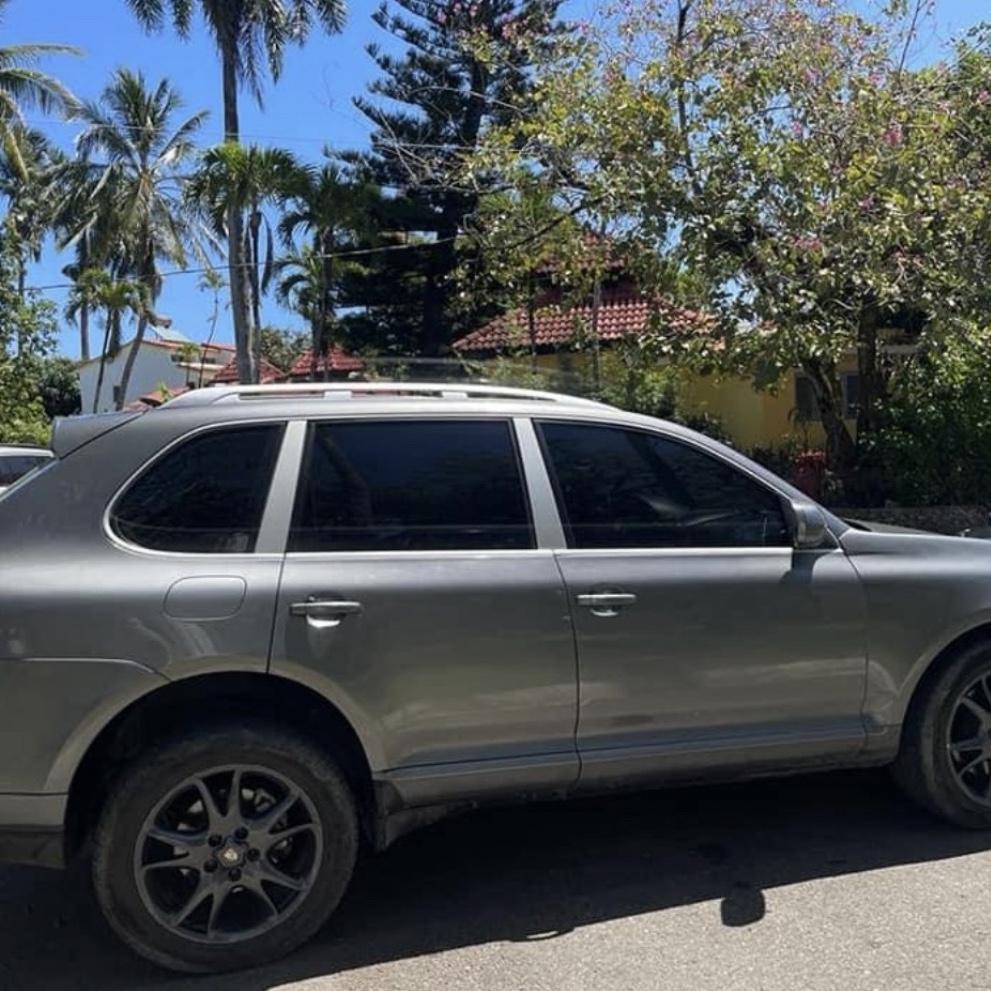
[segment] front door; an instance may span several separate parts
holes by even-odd
[[[569,544],[558,556],[573,608],[580,667],[579,745],[583,783],[688,775],[708,768],[813,761],[854,754],[865,740],[860,715],[866,675],[864,605],[859,580],[842,550],[794,551],[780,495],[735,465],[681,439],[642,430],[548,420],[540,428]]]
[[[577,702],[575,653],[563,583],[552,550],[537,550],[511,422],[506,419],[324,420],[309,426],[277,609],[271,669],[309,683],[335,702],[356,729],[378,780],[392,784],[405,805],[425,805],[498,794],[555,791],[573,784],[579,772],[574,737]]]

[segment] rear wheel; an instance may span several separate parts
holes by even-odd
[[[924,690],[912,707],[904,729],[901,749],[895,766],[896,776],[907,793],[922,805],[941,816],[966,827],[980,829],[991,829],[991,643],[981,643],[966,650],[945,667]]]
[[[280,729],[260,724],[201,730],[158,744],[130,765],[109,800],[96,831],[93,870],[97,898],[111,926],[136,952],[165,967],[190,972],[216,972],[256,966],[287,954],[315,934],[336,907],[350,880],[357,853],[357,821],[352,793],[335,765],[312,744]]]

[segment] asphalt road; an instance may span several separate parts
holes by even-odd
[[[935,991],[991,988],[991,835],[966,833],[932,820],[900,798],[883,773],[872,772],[679,791],[479,814],[409,836],[384,855],[364,864],[348,899],[331,925],[314,944],[278,965],[253,973],[203,979],[172,977],[132,957],[108,934],[89,892],[85,868],[62,874],[23,868],[0,870],[0,991],[272,991],[628,991]]]

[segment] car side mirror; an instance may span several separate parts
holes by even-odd
[[[822,546],[826,536],[827,528],[826,518],[820,507],[811,502],[792,500],[790,504],[793,544],[796,549],[814,549]]]

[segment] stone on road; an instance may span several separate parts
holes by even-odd
[[[204,979],[171,975],[135,958],[109,935],[89,891],[86,864],[63,873],[14,867],[0,870],[0,991],[490,991],[908,991],[986,991],[991,985],[991,834],[965,832],[930,818],[900,797],[883,772],[860,772],[482,812],[408,836],[382,857],[366,859],[340,912],[317,941],[283,962],[258,971]]]

